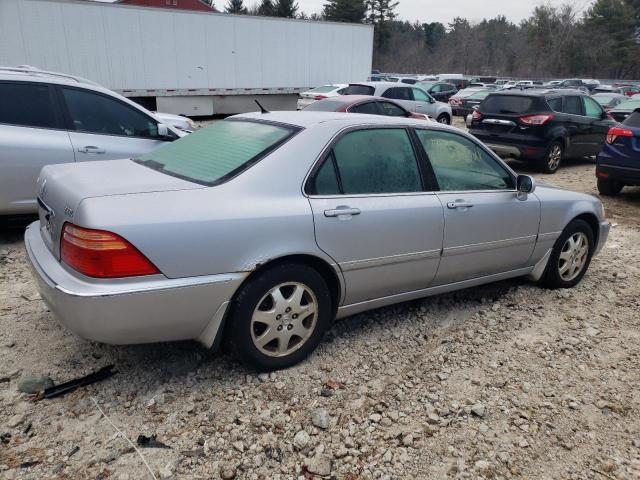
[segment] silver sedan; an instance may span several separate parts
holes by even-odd
[[[223,120],[137,159],[48,166],[42,170],[38,183],[40,219],[26,230],[26,248],[42,297],[64,325],[84,338],[116,344],[195,339],[211,349],[226,341],[240,359],[262,370],[280,369],[297,363],[316,348],[333,319],[383,306],[524,275],[551,288],[573,287],[584,277],[592,257],[604,246],[609,230],[601,202],[596,197],[536,184],[531,177],[516,174],[480,142],[453,127],[403,118],[316,112],[280,112],[242,115]]]

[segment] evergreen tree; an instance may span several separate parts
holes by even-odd
[[[368,21],[375,26],[375,36],[376,46],[379,50],[384,51],[391,35],[390,28],[390,24],[396,17],[395,9],[400,2],[396,0],[366,0],[369,14],[368,15]]]
[[[226,13],[237,14],[247,14],[247,9],[244,5],[243,0],[229,0],[225,8]]]
[[[366,0],[328,0],[324,7],[323,12],[326,19],[332,21],[356,23],[361,23],[365,20],[367,11],[367,5]]]
[[[272,0],[262,0],[258,7],[257,12],[255,12],[259,15],[264,16],[275,16],[275,8],[273,3]]]
[[[274,12],[275,16],[286,18],[295,18],[298,10],[298,4],[293,0],[276,0],[274,7]]]

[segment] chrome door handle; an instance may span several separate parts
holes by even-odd
[[[339,206],[335,209],[325,210],[324,213],[325,217],[329,217],[350,216],[359,215],[361,212],[361,210],[357,208],[351,208],[347,206]]]
[[[82,153],[95,154],[103,154],[107,151],[106,150],[99,147],[93,146],[84,146],[86,147],[78,148],[78,152]]]
[[[447,203],[447,208],[451,209],[464,208],[470,208],[474,206],[472,203],[461,201],[457,201],[455,202],[451,202]]]

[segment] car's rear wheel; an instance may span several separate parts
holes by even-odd
[[[242,286],[232,305],[227,325],[227,342],[239,360],[259,370],[267,371],[286,368],[300,362],[317,347],[330,323],[332,316],[332,304],[329,290],[325,281],[317,271],[308,266],[296,264],[282,264],[260,273]]]
[[[442,114],[440,114],[437,118],[437,122],[443,124],[450,125],[451,121],[450,116],[444,113]]]
[[[589,266],[595,245],[594,234],[588,223],[580,219],[576,219],[569,223],[554,245],[542,282],[547,288],[571,288],[581,281]]]
[[[618,181],[611,179],[606,179],[598,178],[597,183],[597,187],[600,194],[608,196],[613,196],[617,195],[623,190],[624,184]]]
[[[556,173],[563,159],[564,155],[564,149],[562,143],[558,141],[554,141],[549,147],[544,158],[543,158],[538,162],[538,166],[541,172],[551,174]]]

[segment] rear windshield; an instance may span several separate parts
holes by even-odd
[[[483,91],[481,92],[477,92],[471,95],[469,98],[474,99],[482,99],[486,98],[489,94],[491,92]]]
[[[296,127],[243,120],[223,120],[203,128],[159,149],[139,157],[135,161],[157,171],[198,183],[210,186],[224,182],[248,168],[268,153],[284,143],[300,129]]]
[[[353,85],[349,85],[346,89],[344,95],[374,95],[375,90],[374,87],[366,85],[359,85],[355,84]]]
[[[612,101],[615,97],[615,95],[596,95],[592,97],[592,98],[602,105],[605,105]]]
[[[633,112],[621,123],[630,127],[640,127],[640,110],[637,110]]]
[[[325,85],[327,86],[323,86],[312,89],[310,92],[317,93],[327,93],[337,89],[338,87],[331,85]]]
[[[630,101],[625,101],[618,105],[615,110],[620,111],[624,111],[635,110],[636,108],[640,108],[640,100],[628,100]]]
[[[304,108],[304,111],[313,111],[334,112],[338,110],[345,105],[343,100],[337,99],[326,99],[319,101],[317,101]]]
[[[503,95],[489,95],[483,102],[481,107],[484,114],[518,114],[530,111],[534,103],[534,99],[531,97]]]

